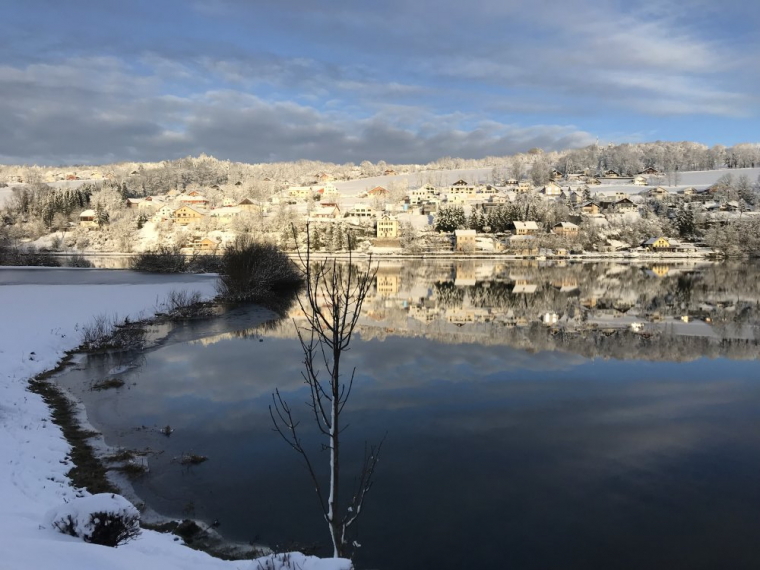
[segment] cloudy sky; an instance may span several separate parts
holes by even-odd
[[[538,146],[548,150],[608,141],[695,140],[711,145],[758,141],[760,121],[760,1],[744,0],[378,0],[370,3],[354,0],[8,0],[0,5],[0,163],[65,163],[168,159],[204,152],[220,158],[251,162],[306,158],[342,162],[352,161],[423,162],[443,156],[476,157],[514,153]]]

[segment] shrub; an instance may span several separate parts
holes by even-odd
[[[32,246],[25,250],[17,247],[5,246],[7,247],[0,246],[0,266],[35,266],[56,267],[60,267],[60,261],[54,256],[46,252],[41,252]]]
[[[49,524],[61,533],[81,538],[86,542],[96,544],[113,547],[124,544],[130,540],[136,538],[141,532],[139,524],[140,517],[138,510],[128,501],[123,497],[115,494],[104,493],[85,497],[77,498],[48,512],[46,518]]]
[[[178,273],[185,272],[187,267],[187,258],[176,248],[162,247],[155,250],[139,254],[132,259],[131,268],[136,271],[164,273]]]
[[[222,257],[222,265],[217,290],[224,299],[235,301],[250,301],[261,302],[279,294],[290,293],[298,289],[303,284],[303,276],[293,261],[277,247],[271,244],[255,242],[246,238],[238,238],[235,243],[226,250]]]
[[[68,267],[82,268],[90,268],[94,267],[93,263],[81,254],[75,254],[68,257],[67,262]]]
[[[133,323],[126,319],[120,323],[116,316],[110,317],[103,314],[94,317],[92,322],[82,326],[82,340],[81,349],[92,351],[111,349],[138,349],[143,346],[145,339],[145,329],[138,323]]]

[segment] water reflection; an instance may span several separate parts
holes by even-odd
[[[359,568],[756,568],[760,562],[757,549],[760,452],[760,365],[757,348],[758,267],[751,265],[640,266],[609,264],[550,266],[525,264],[454,264],[382,265],[374,296],[366,302],[360,329],[361,341],[353,344],[346,364],[357,367],[357,382],[348,409],[345,457],[360,457],[364,442],[389,433],[384,457],[359,530]],[[161,512],[182,517],[191,501],[196,517],[221,520],[223,532],[234,539],[326,544],[325,531],[309,480],[297,457],[273,434],[266,406],[276,387],[295,405],[308,399],[300,374],[301,358],[292,320],[272,321],[273,314],[239,309],[212,321],[179,325],[161,347],[144,355],[144,365],[123,374],[128,387],[112,394],[86,390],[92,378],[106,376],[113,363],[104,357],[91,359],[86,369],[71,372],[61,380],[85,399],[90,417],[110,443],[163,451],[151,459],[151,473],[136,484],[140,495]],[[190,470],[178,468],[170,459],[190,450],[211,457],[208,462]],[[137,426],[174,426],[171,439]],[[308,429],[308,410],[302,409],[303,427]],[[289,315],[299,324],[301,316],[294,308]]]

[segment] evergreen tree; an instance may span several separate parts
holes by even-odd
[[[451,232],[465,227],[467,221],[462,206],[448,206],[440,208],[435,218],[435,230],[443,232]]]

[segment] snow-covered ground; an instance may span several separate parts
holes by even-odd
[[[172,536],[145,530],[137,540],[115,549],[86,543],[77,538],[64,535],[49,527],[45,517],[49,510],[69,501],[77,495],[65,475],[72,465],[65,460],[69,447],[59,428],[50,421],[50,411],[39,396],[27,391],[28,380],[35,375],[54,367],[65,352],[80,345],[82,327],[101,314],[135,318],[150,315],[171,290],[199,291],[206,299],[214,296],[216,277],[209,275],[144,275],[126,271],[32,268],[0,268],[0,458],[0,570],[32,570],[45,569],[78,570],[100,569],[183,570],[249,570],[291,568],[280,564],[261,566],[265,561],[225,562],[183,546]],[[302,570],[345,570],[351,566],[345,561],[298,557],[294,560]]]
[[[478,169],[444,170],[432,170],[414,173],[373,177],[347,181],[338,181],[333,184],[339,190],[342,196],[347,197],[355,196],[367,190],[380,186],[387,188],[392,184],[408,184],[409,188],[415,188],[430,183],[436,186],[443,186],[450,185],[460,179],[464,179],[471,183],[490,183],[492,168],[482,168]]]

